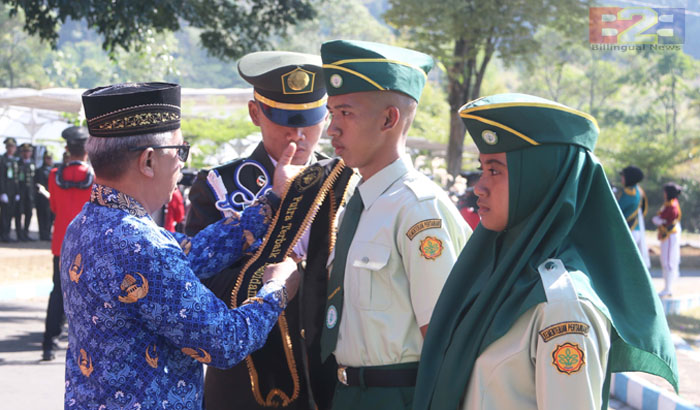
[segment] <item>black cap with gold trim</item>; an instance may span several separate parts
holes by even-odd
[[[481,153],[495,153],[506,152],[544,144],[572,144],[581,146],[592,152],[600,132],[595,118],[588,114],[547,99],[525,94],[509,93],[479,98],[468,103],[460,108],[459,113],[469,133]]]
[[[33,151],[34,147],[29,143],[22,143],[18,148],[20,152],[28,152]]]
[[[321,70],[321,58],[314,55],[282,51],[265,51],[248,54],[239,60],[238,67],[239,75],[254,87],[255,100],[259,102],[266,117],[277,124],[290,127],[304,127],[317,124],[325,119],[327,112],[326,103],[327,97]]]
[[[10,145],[15,146],[17,145],[17,142],[15,138],[11,137],[6,137],[3,142],[6,146]]]
[[[128,83],[105,86],[91,89],[82,94],[82,99],[86,116],[89,134],[95,137],[121,137],[172,131],[180,128],[181,111],[180,106],[181,89],[178,84],[152,82],[150,83]]]
[[[361,41],[335,40],[322,44],[321,53],[327,90],[330,96],[369,91],[396,91],[404,93],[417,101],[419,100],[429,72],[434,64],[433,58],[421,52],[379,43]]]

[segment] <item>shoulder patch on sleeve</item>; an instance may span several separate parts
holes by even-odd
[[[570,375],[581,370],[585,363],[584,353],[578,344],[567,342],[561,345],[557,345],[553,350],[552,355],[553,362],[552,363],[558,372]]]
[[[438,228],[438,229],[442,227],[442,219],[428,219],[419,222],[415,224],[406,232],[406,236],[411,240],[419,233],[428,229],[433,228]]]
[[[419,249],[421,256],[427,260],[435,260],[442,255],[442,252],[444,248],[442,242],[439,238],[431,236],[426,236],[420,243]]]
[[[590,326],[584,323],[575,321],[566,321],[568,322],[563,322],[552,325],[538,332],[545,343],[557,337],[569,334],[579,334],[587,337]]]
[[[422,201],[432,199],[436,197],[435,188],[434,184],[426,178],[409,178],[403,182],[416,197],[418,201]]]

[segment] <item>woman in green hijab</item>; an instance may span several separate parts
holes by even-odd
[[[501,94],[472,101],[461,108],[459,113],[479,150],[483,175],[475,188],[481,221],[454,266],[434,310],[422,352],[414,405],[414,409],[606,409],[611,372],[642,371],[662,376],[677,389],[677,372],[675,354],[663,310],[600,164],[592,152],[599,132],[594,117],[551,101],[523,94]]]

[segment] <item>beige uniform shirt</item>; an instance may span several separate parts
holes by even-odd
[[[537,305],[521,316],[504,336],[492,343],[478,358],[473,369],[468,388],[461,408],[465,410],[486,409],[600,409],[602,404],[602,388],[604,383],[610,345],[610,323],[606,316],[589,301],[578,297],[575,286],[576,279],[586,278],[581,272],[567,272],[560,261],[551,259],[539,268],[548,301]]]
[[[420,327],[428,324],[435,304],[448,275],[471,231],[445,192],[434,183],[414,169],[407,160],[399,159],[357,186],[365,206],[348,253],[344,279],[344,301],[335,355],[339,364],[356,367],[384,365],[418,361],[423,341]]]

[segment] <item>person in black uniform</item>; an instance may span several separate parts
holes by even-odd
[[[34,176],[35,192],[35,205],[39,229],[39,239],[43,241],[51,241],[51,232],[54,216],[50,208],[48,189],[48,180],[50,171],[54,168],[52,155],[48,151],[44,153],[42,166],[37,169]]]
[[[242,210],[269,189],[276,160],[290,140],[296,142],[297,150],[291,163],[301,165],[324,161],[325,156],[314,151],[327,120],[326,95],[321,72],[321,59],[317,56],[287,52],[257,52],[244,56],[238,63],[239,74],[254,87],[254,99],[248,102],[250,119],[261,129],[262,141],[249,157],[237,159],[207,171],[200,171],[189,193],[191,205],[185,224],[185,234],[192,235],[229,212]],[[286,309],[284,323],[280,320],[263,348],[232,369],[222,370],[208,367],[205,379],[205,405],[208,410],[225,409],[267,409],[273,407],[288,409],[329,409],[335,384],[335,363],[320,363],[320,329],[322,325],[327,281],[326,265],[336,212],[344,197],[346,182],[333,185],[331,199],[323,202],[311,225],[292,250],[297,260],[304,260],[302,288],[298,296]],[[232,308],[243,301],[247,295],[237,289],[250,289],[256,278],[245,270],[249,256],[203,283]],[[288,236],[292,237],[303,232],[290,232]]]
[[[17,149],[17,143],[14,138],[9,137],[4,140],[6,151],[0,158],[0,240],[3,242],[11,242],[15,240],[10,237],[11,222],[16,213],[17,203],[19,201],[18,184],[18,159],[14,156]]]
[[[19,199],[16,210],[15,219],[15,227],[17,235],[17,239],[21,241],[33,241],[36,239],[29,237],[29,227],[32,217],[34,203],[35,185],[34,187],[35,166],[33,159],[33,146],[28,143],[24,143],[19,146],[20,157],[18,161],[18,189]]]

